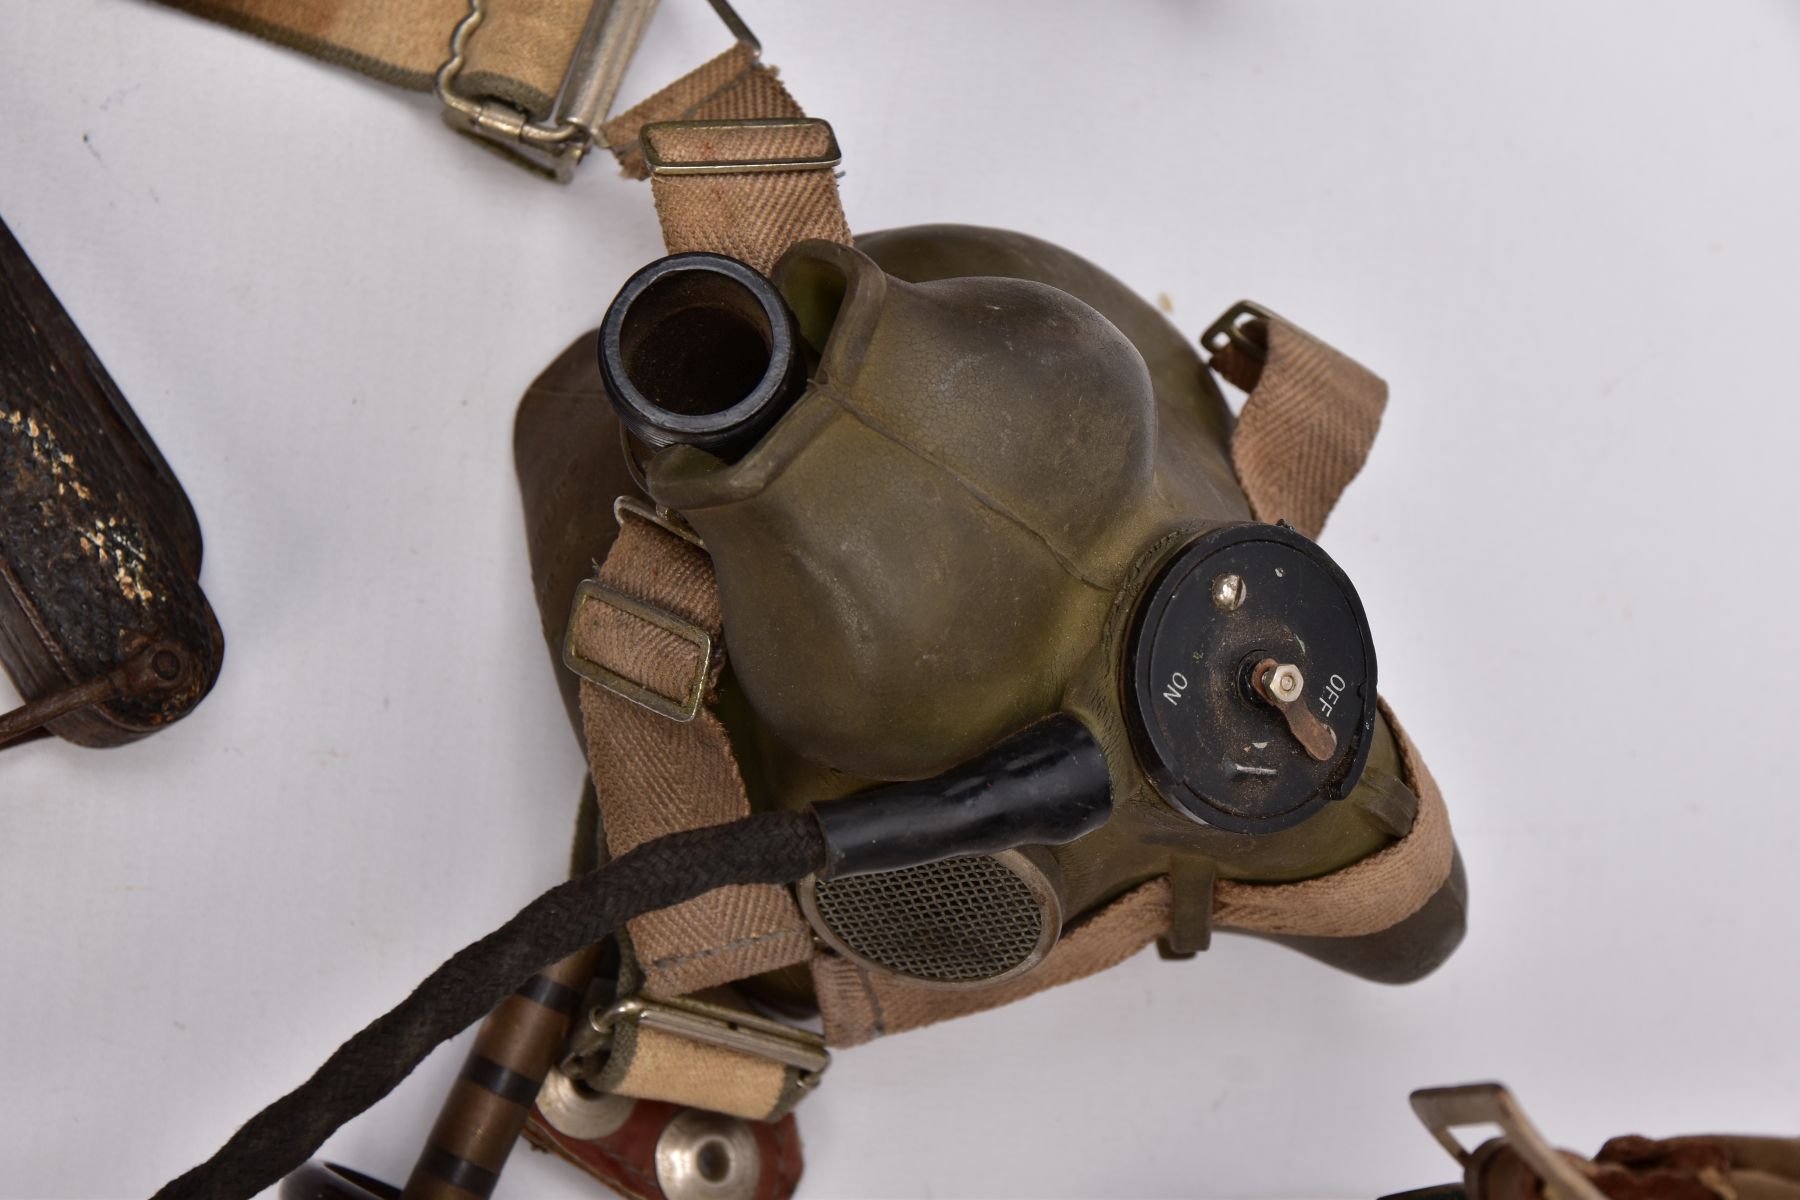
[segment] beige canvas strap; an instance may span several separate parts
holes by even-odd
[[[598,129],[599,136],[631,178],[648,178],[669,252],[704,250],[729,255],[767,273],[788,247],[805,238],[850,242],[834,172],[841,156],[829,124],[806,116],[750,39],[734,46]],[[518,135],[524,125],[548,121],[582,47],[594,0],[482,0],[480,20],[469,28],[470,0],[163,0],[172,5],[406,88],[431,89],[451,56],[452,32],[464,28],[448,102],[460,113],[463,128],[504,144],[538,166],[563,174],[579,156],[560,143],[521,146]],[[613,85],[630,53],[642,21],[617,47]]]
[[[1258,305],[1245,301],[1233,307],[1203,335],[1202,342],[1212,351],[1211,368],[1248,394],[1230,443],[1233,464],[1256,519],[1272,523],[1283,519],[1309,538],[1317,539],[1341,492],[1362,468],[1377,432],[1388,395],[1385,382],[1352,359]]]
[[[729,255],[767,274],[782,254],[797,241],[816,237],[848,244],[852,237],[842,210],[835,171],[840,156],[830,125],[806,117],[773,70],[757,61],[752,48],[740,44],[606,124],[604,132],[626,175],[649,179],[668,252],[705,251]]]
[[[663,834],[725,823],[750,814],[750,807],[725,728],[700,699],[714,688],[722,665],[719,602],[710,559],[699,546],[623,507],[619,535],[594,585],[581,588],[571,613],[569,644],[585,677],[580,691],[584,725],[608,852],[614,857]],[[810,930],[786,889],[768,884],[725,887],[674,907],[637,918],[627,927],[648,995],[660,998],[679,996],[806,960],[811,952]],[[619,679],[692,714],[684,721],[621,694]]]
[[[1118,965],[1169,931],[1173,890],[1165,876],[1144,883],[1071,927],[1039,967],[1015,979],[985,988],[945,990],[912,983],[895,976],[867,971],[839,956],[822,954],[813,960],[813,976],[828,1046],[841,1047],[1004,1005]],[[1418,816],[1407,836],[1368,858],[1325,877],[1288,884],[1254,884],[1221,879],[1214,888],[1214,926],[1250,932],[1345,937],[1381,932],[1416,912],[1446,882],[1455,848],[1442,795],[1412,742],[1396,722],[1393,726],[1400,752],[1403,779],[1419,798]]]
[[[447,57],[452,31],[470,12],[469,0],[162,0],[168,4],[404,88],[428,91]],[[539,120],[547,117],[592,7],[591,0],[490,0],[483,25],[468,46],[467,60],[459,79],[459,91],[474,100],[495,99],[516,106]]]
[[[785,1116],[808,1091],[798,1070],[778,1061],[638,1024],[620,1027],[601,1072],[588,1082],[597,1091],[696,1107],[753,1120],[773,1121]]]
[[[621,531],[596,582],[676,612],[706,634],[712,653],[698,663],[696,646],[612,605],[578,602],[568,631],[572,647],[582,658],[692,710],[682,723],[589,680],[582,685],[584,730],[611,854],[663,833],[747,816],[750,808],[725,729],[705,704],[722,663],[721,619],[710,559],[675,526],[621,507]],[[760,64],[751,48],[740,44],[606,124],[602,133],[628,176],[649,176],[667,250],[724,253],[766,273],[795,241],[811,238],[851,241],[837,192],[835,138],[826,123],[808,120],[772,70]],[[679,996],[805,961],[812,955],[812,932],[785,888],[726,888],[632,923],[629,940],[648,997]],[[619,1094],[667,1101],[770,1121],[786,1113],[807,1091],[802,1072],[777,1060],[635,1024],[621,1027],[596,1086]]]
[[[724,727],[707,706],[722,667],[721,615],[711,560],[686,531],[646,510],[621,505],[619,535],[595,579],[579,588],[569,621],[567,661],[580,675],[584,730],[608,854],[616,856],[665,833],[723,823],[750,814],[748,798]],[[628,987],[652,999],[682,996],[810,959],[812,933],[787,889],[771,885],[740,885],[715,890],[680,905],[636,918],[629,925]],[[623,1095],[694,1105],[753,1119],[776,1119],[804,1094],[799,1071],[778,1061],[633,1022],[622,1022],[597,1087]]]

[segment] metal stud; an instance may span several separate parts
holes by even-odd
[[[1234,611],[1242,605],[1247,597],[1247,590],[1244,579],[1239,574],[1223,574],[1213,580],[1211,587],[1211,597],[1215,606],[1222,611]]]
[[[1285,704],[1298,700],[1304,691],[1304,678],[1298,666],[1291,664],[1278,664],[1267,671],[1262,678],[1263,686],[1275,701]]]
[[[655,1149],[656,1177],[667,1200],[753,1200],[761,1173],[761,1153],[751,1127],[741,1119],[696,1109],[685,1109],[672,1119],[659,1138]]]
[[[592,1090],[573,1080],[560,1069],[553,1069],[546,1079],[537,1099],[537,1107],[547,1122],[558,1132],[575,1139],[590,1141],[610,1136],[624,1126],[634,1110],[636,1101],[630,1098]]]

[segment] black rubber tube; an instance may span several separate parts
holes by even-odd
[[[1008,737],[966,763],[931,779],[888,785],[819,804],[814,809],[826,841],[826,878],[900,869],[954,857],[995,853],[1021,845],[1064,845],[1102,826],[1110,815],[1112,803],[1109,770],[1100,744],[1077,717],[1059,713]]]

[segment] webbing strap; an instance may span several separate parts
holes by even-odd
[[[724,727],[704,703],[696,703],[691,720],[676,720],[668,712],[708,697],[719,676],[722,621],[711,560],[699,546],[622,506],[620,532],[597,576],[601,588],[582,588],[571,613],[568,644],[585,672],[595,668],[667,703],[653,709],[584,677],[580,690],[584,730],[609,855],[616,856],[665,833],[714,825],[750,815],[749,801]],[[773,884],[724,887],[682,904],[634,919],[628,927],[631,972],[647,996],[670,999],[810,959],[812,934],[788,890]],[[596,1087],[623,1095],[693,1105],[752,1119],[777,1120],[805,1093],[797,1070],[775,1061],[640,1025],[621,1025]]]
[[[721,824],[750,814],[749,802],[723,725],[704,705],[685,723],[584,678],[580,692],[584,726],[608,851],[615,858],[644,842],[671,832]],[[571,614],[570,644],[581,658],[671,701],[691,695],[697,669],[707,670],[706,691],[717,681],[720,661],[705,662],[694,638],[657,623],[658,616],[690,624],[719,645],[721,617],[711,561],[701,548],[622,508],[622,529],[598,575],[599,583],[647,606],[649,616],[584,588]],[[771,885],[729,887],[633,921],[628,929],[648,996],[671,998],[803,961],[811,954],[810,930],[786,889]]]
[[[882,1036],[998,1007],[1119,964],[1170,931],[1173,889],[1165,876],[1137,887],[1069,929],[1040,966],[1015,979],[985,988],[944,990],[869,971],[835,955],[818,955],[813,961],[813,977],[828,1046],[852,1046]],[[1416,748],[1384,705],[1398,743],[1403,780],[1419,798],[1418,814],[1408,835],[1369,857],[1324,877],[1287,884],[1258,884],[1221,880],[1214,885],[1214,927],[1259,933],[1351,937],[1383,931],[1417,912],[1449,878],[1455,848],[1442,795]]]
[[[830,165],[793,170],[752,170],[752,164],[827,156],[830,127],[801,120],[803,112],[774,74],[740,44],[611,121],[602,130],[628,176],[650,176],[666,247],[672,253],[701,250],[730,255],[766,273],[794,241],[815,237],[851,241]],[[591,682],[583,682],[584,731],[611,852],[643,836],[646,823],[667,829],[699,827],[750,812],[725,729],[705,706],[685,725],[632,703]],[[810,959],[811,931],[786,889],[728,889],[633,924],[630,941],[650,996],[682,995]],[[782,1116],[805,1094],[796,1069],[729,1048],[705,1045],[663,1031],[636,1026],[621,1031],[597,1086],[625,1095],[665,1100],[768,1121]],[[703,551],[647,521],[626,519],[598,579],[635,595],[662,590],[721,646],[718,598],[710,562]],[[674,695],[692,675],[692,649],[663,638],[654,663],[642,660],[640,640],[654,634],[596,611],[584,617],[579,607],[570,634],[578,653],[604,664],[636,662],[634,679],[647,682],[661,670],[664,695]],[[652,171],[651,157],[677,167],[702,163],[726,169],[702,175]],[[766,127],[714,123],[768,121]]]
[[[753,1120],[775,1121],[786,1115],[805,1093],[798,1070],[779,1062],[722,1046],[700,1042],[669,1032],[632,1023],[619,1029],[602,1071],[589,1082],[597,1091],[696,1107]]]
[[[835,141],[824,122],[808,122],[775,73],[740,44],[606,124],[602,132],[628,176],[649,176],[666,246],[671,253],[699,250],[730,255],[765,273],[794,242],[811,237],[851,242],[832,168]],[[714,824],[750,812],[725,729],[704,706],[684,725],[584,680],[584,730],[611,853],[657,831]],[[811,930],[786,889],[728,889],[634,923],[630,937],[647,995],[683,995],[810,959]],[[806,1093],[798,1070],[777,1062],[638,1025],[621,1030],[596,1086],[623,1095],[664,1100],[762,1120],[779,1119]],[[626,518],[598,580],[644,599],[656,591],[722,643],[716,582],[705,552],[652,523]],[[692,647],[664,637],[645,659],[657,631],[578,607],[569,635],[579,654],[623,672],[673,698],[693,675]],[[756,170],[754,165],[808,158],[821,164],[800,169]],[[697,163],[715,168],[704,175],[679,173]],[[654,169],[652,158],[678,170]]]
[[[447,61],[451,32],[470,12],[469,0],[166,0],[162,2],[407,89],[431,90],[437,70]],[[474,100],[493,99],[514,105],[537,119],[547,118],[591,9],[591,0],[490,0],[490,11],[468,47],[458,91]]]
[[[1306,536],[1316,540],[1343,489],[1361,469],[1379,427],[1388,392],[1385,382],[1349,357],[1271,313],[1247,303],[1236,306],[1202,339],[1214,348],[1211,367],[1248,394],[1231,441],[1232,462],[1257,520],[1272,522],[1284,519]],[[1234,324],[1234,316],[1250,317]]]
[[[649,179],[669,252],[702,250],[729,255],[767,274],[786,248],[803,239],[852,240],[838,197],[836,140],[825,121],[809,120],[754,45],[742,41],[601,127],[600,134],[629,177]],[[428,91],[450,55],[451,32],[470,14],[469,0],[162,0],[169,4],[402,87]],[[593,0],[486,0],[481,23],[467,39],[453,91],[473,107],[496,101],[539,123],[549,118],[593,8]]]
[[[606,124],[603,131],[628,177],[649,177],[668,252],[704,250],[735,257],[766,274],[795,241],[816,238],[849,244],[852,238],[841,207],[835,174],[836,146],[828,124],[808,120],[772,69],[757,62],[751,48],[740,44]],[[794,169],[754,169],[757,165],[800,160],[818,164]],[[653,168],[646,149],[663,164]]]

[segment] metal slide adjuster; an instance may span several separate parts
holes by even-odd
[[[561,658],[565,667],[585,679],[633,703],[683,724],[693,721],[700,710],[715,663],[715,642],[710,632],[696,624],[604,584],[595,577],[578,584],[565,629]],[[585,603],[598,603],[625,612],[693,644],[699,652],[693,682],[679,700],[651,690],[581,654],[576,645],[577,619]],[[613,518],[622,528],[628,516],[641,520],[704,551],[704,541],[672,510],[650,506],[628,495],[614,499]]]
[[[455,84],[465,65],[468,41],[486,17],[488,0],[470,0],[470,12],[456,25],[450,40],[450,56],[435,75],[434,90],[452,127],[496,144],[532,167],[566,182],[587,152],[595,146],[605,147],[600,131],[658,0],[594,0],[546,120],[540,123],[519,107],[497,99],[473,100],[457,92]],[[712,8],[736,39],[760,57],[760,42],[726,0],[708,0]]]
[[[1204,331],[1200,339],[1201,345],[1214,354],[1234,345],[1238,351],[1257,361],[1266,359],[1267,349],[1244,332],[1244,326],[1255,319],[1267,323],[1281,319],[1266,308],[1252,301],[1242,300],[1233,305]]]
[[[843,159],[834,131],[828,122],[817,118],[751,118],[733,119],[671,121],[647,123],[640,133],[646,164],[653,176],[781,172],[835,168]],[[731,158],[686,161],[669,159],[659,150],[657,136],[669,131],[709,131],[729,136],[736,133],[793,130],[813,130],[822,134],[823,147],[814,154],[785,157]]]
[[[1467,1172],[1477,1171],[1489,1153],[1503,1145],[1511,1148],[1541,1179],[1551,1200],[1604,1200],[1602,1192],[1544,1139],[1507,1089],[1497,1083],[1416,1090],[1410,1098],[1413,1110],[1430,1133]],[[1474,1151],[1465,1148],[1451,1131],[1455,1128],[1475,1125],[1495,1125],[1503,1136]]]
[[[682,724],[692,722],[700,711],[711,675],[715,643],[710,633],[692,622],[622,592],[593,578],[579,584],[572,604],[562,650],[562,663],[571,671],[613,694]],[[585,604],[599,604],[627,614],[666,631],[691,644],[699,651],[694,677],[685,694],[679,699],[663,695],[581,654],[576,647],[576,622]]]
[[[615,522],[622,528],[626,517],[630,516],[646,522],[705,551],[704,542],[679,514],[670,509],[659,506],[651,506],[633,497],[623,495],[615,498],[612,509]]]
[[[690,999],[655,1000],[640,996],[625,999],[604,1010],[596,1009],[589,1017],[593,1031],[607,1041],[619,1025],[632,1024],[769,1060],[797,1069],[797,1085],[803,1093],[815,1089],[832,1059],[821,1034],[793,1027],[752,1013]]]

